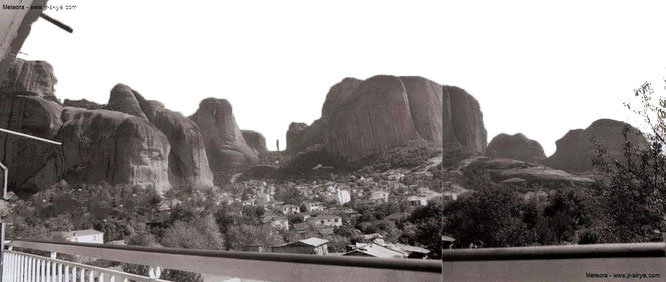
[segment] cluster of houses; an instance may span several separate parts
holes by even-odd
[[[213,195],[215,202],[219,204],[236,205],[241,207],[252,206],[263,207],[264,212],[261,218],[261,224],[267,225],[275,232],[289,231],[301,234],[305,237],[317,236],[272,247],[271,252],[325,255],[366,256],[386,258],[426,258],[429,251],[419,247],[385,242],[380,234],[363,234],[363,243],[356,243],[347,247],[344,253],[329,254],[327,236],[333,235],[336,228],[351,224],[353,219],[362,215],[351,207],[371,207],[390,202],[401,202],[410,207],[426,206],[429,201],[455,201],[458,194],[450,192],[440,193],[406,180],[407,176],[411,179],[433,177],[426,172],[418,174],[394,171],[366,176],[349,175],[329,181],[301,181],[297,183],[268,183],[263,181],[249,180],[237,183],[245,188],[241,195],[226,191],[221,191]],[[103,244],[104,233],[94,230],[80,230],[62,233],[68,241]],[[298,200],[287,203],[276,200],[278,189],[298,190]],[[177,199],[164,199],[159,205],[159,210],[166,214],[182,202]],[[248,251],[268,251],[256,249],[248,245]],[[110,244],[124,244],[119,241]]]

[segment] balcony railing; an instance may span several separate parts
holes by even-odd
[[[583,281],[593,279],[600,279],[604,281],[618,281],[643,279],[649,281],[663,281],[666,277],[666,245],[663,241],[656,243],[606,244],[558,246],[474,249],[464,249],[444,250],[443,255],[443,281]]]
[[[81,243],[22,240],[12,240],[7,244],[12,250],[3,251],[3,281],[76,281],[104,281],[158,281],[161,270],[166,269],[178,270],[217,276],[217,281],[234,278],[246,280],[277,281],[441,281],[442,275],[441,261],[435,260],[400,259],[387,259],[356,257],[242,252],[126,246]],[[138,276],[113,270],[74,263],[56,259],[57,254],[64,254],[89,257],[105,260],[151,267],[151,277]],[[15,252],[17,248],[34,250],[50,253],[50,257]]]

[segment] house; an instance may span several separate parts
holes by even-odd
[[[389,258],[405,258],[409,255],[407,253],[389,248],[375,243],[357,243],[354,247],[353,245],[351,250],[346,253],[342,256],[359,256],[366,257]]]
[[[305,233],[310,227],[311,226],[307,223],[297,223],[293,225],[293,229],[298,233]]]
[[[332,226],[338,227],[342,225],[341,217],[336,215],[320,215],[320,216],[308,218],[306,221],[316,226],[323,226],[334,227]]]
[[[303,205],[304,205],[307,212],[323,211],[324,210],[324,206],[319,202],[304,202]]]
[[[427,255],[431,252],[427,249],[419,247],[397,243],[395,245],[396,248],[404,252],[408,253],[408,257],[406,258],[411,258],[422,259],[427,258]]]
[[[287,218],[283,217],[275,217],[270,221],[271,227],[282,230],[289,230],[289,223]]]
[[[429,193],[430,192],[429,188],[425,187],[420,187],[418,188],[417,189],[417,193],[420,195],[425,195]]]
[[[283,215],[296,214],[300,213],[300,207],[294,205],[288,204],[289,205],[285,205],[278,208],[279,210]]]
[[[80,243],[84,243],[103,244],[104,242],[104,233],[96,230],[90,229],[82,230],[64,232],[60,233],[67,241]]]
[[[413,207],[422,206],[426,206],[427,204],[427,198],[422,196],[409,196],[406,201],[408,202],[409,206]]]
[[[323,239],[314,237],[311,238],[288,243],[280,245],[281,246],[272,247],[272,252],[277,253],[286,253],[303,254],[328,255],[328,240]]]
[[[375,191],[370,195],[370,199],[368,199],[377,203],[386,203],[388,202],[389,192],[380,190],[381,191]]]
[[[337,205],[343,205],[346,203],[351,201],[351,195],[349,190],[347,190],[337,189],[336,194]]]

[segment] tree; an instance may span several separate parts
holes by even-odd
[[[663,147],[666,143],[666,99],[658,97],[655,102],[653,89],[651,83],[646,82],[633,92],[640,101],[640,105],[636,110],[629,103],[625,103],[626,107],[642,117],[650,133],[644,134],[638,130],[634,133],[627,124],[623,131],[624,140],[623,149],[624,160],[620,161],[608,154],[607,149],[594,138],[590,141],[596,146],[597,155],[593,161],[594,166],[601,171],[607,173],[610,179],[605,196],[608,215],[612,220],[613,233],[616,241],[625,242],[640,242],[649,241],[655,237],[655,231],[664,227],[663,222],[666,209],[666,157],[663,151]],[[645,136],[649,142],[649,148],[641,148],[630,141],[629,134],[636,134]]]
[[[245,247],[252,245],[259,245],[266,249],[270,249],[270,247],[279,245],[284,242],[282,237],[272,232],[271,227],[267,225],[256,226],[243,224],[230,227],[226,234],[226,245],[231,250],[244,250]]]

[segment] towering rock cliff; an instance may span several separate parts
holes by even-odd
[[[322,117],[309,126],[301,123],[292,123],[287,134],[287,151],[296,152],[315,144],[322,144],[351,158],[361,157],[374,151],[387,149],[401,144],[409,140],[424,140],[440,146],[461,146],[474,153],[483,153],[487,142],[483,119],[479,104],[473,97],[460,88],[440,85],[423,77],[401,77],[381,75],[363,81],[351,78],[344,79],[330,89],[322,110]]]
[[[168,156],[170,149],[166,136],[149,123],[146,119],[133,116],[124,113],[106,110],[91,110],[67,107],[63,111],[61,117],[63,124],[55,139],[62,141],[65,166],[64,179],[70,183],[96,183],[104,181],[113,184],[137,184],[146,187],[152,186],[157,190],[162,192],[171,188],[168,179]]]
[[[571,130],[563,137],[556,142],[557,149],[555,153],[546,159],[543,163],[548,166],[570,172],[585,172],[593,169],[592,160],[596,155],[595,148],[590,140],[594,136],[606,149],[608,154],[621,161],[625,160],[622,147],[625,142],[622,132],[626,123],[619,121],[608,119],[601,119],[594,122],[586,129],[581,129]],[[638,148],[647,148],[648,144],[644,137],[636,134],[637,130],[631,126],[627,138]]]
[[[31,96],[40,97],[47,100],[57,102],[55,95],[55,86],[57,80],[53,72],[53,67],[48,63],[44,61],[27,61],[20,59],[16,59],[14,63],[0,84],[0,93],[11,93],[12,95]]]
[[[0,85],[0,127],[11,130],[49,139],[53,139],[62,124],[59,118],[62,110],[61,106],[54,95],[54,85],[57,81],[49,64],[41,61],[30,62],[17,59]],[[35,192],[41,187],[48,186],[60,180],[64,166],[60,153],[60,148],[55,145],[4,133],[0,133],[0,161],[10,169],[10,176],[8,182],[9,186],[13,191],[29,193]]]
[[[418,133],[411,115],[408,98],[405,87],[400,78],[393,76],[375,76],[363,82],[353,91],[346,104],[340,105],[330,117],[330,124],[325,139],[326,146],[349,157],[362,156],[376,150],[384,150],[401,144],[408,140],[412,140],[421,138]]]
[[[266,140],[264,136],[260,133],[252,130],[241,130],[242,134],[242,135],[248,146],[249,146],[254,150],[255,154],[259,155],[268,152],[268,150],[266,146]]]
[[[231,104],[226,100],[222,99],[208,98],[201,102],[198,110],[190,117],[197,125],[201,131],[210,167],[216,182],[227,182],[233,174],[244,171],[253,166],[259,163],[258,157],[252,149],[247,145],[239,128],[235,120]]]
[[[539,163],[546,158],[543,148],[537,141],[529,139],[524,135],[520,133],[512,135],[502,133],[493,138],[486,150],[486,155],[490,157],[511,159],[534,163]]]
[[[145,100],[137,91],[132,91],[137,99],[143,112],[147,117],[161,132],[165,134],[171,146],[171,150],[169,154],[169,180],[172,185],[179,188],[186,187],[191,187],[199,189],[207,189],[213,187],[213,176],[210,169],[204,143],[198,126],[191,120],[185,117],[181,114],[167,109],[160,102]]]

